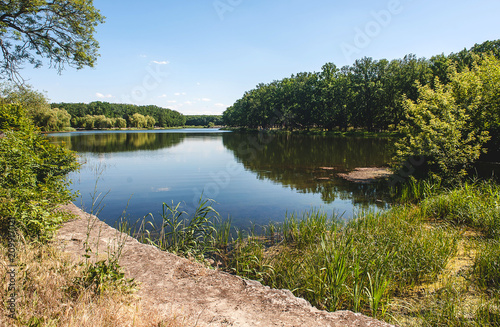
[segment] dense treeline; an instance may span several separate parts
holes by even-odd
[[[186,123],[184,123],[188,126],[220,126],[223,124],[222,117],[221,115],[186,115]]]
[[[168,127],[183,126],[186,121],[185,116],[176,111],[159,107],[154,105],[142,106],[127,104],[117,104],[97,101],[88,104],[82,103],[56,103],[52,104],[52,108],[56,108],[63,109],[71,115],[71,123],[73,127],[90,129],[95,128],[128,127],[152,127],[156,126],[163,127]]]
[[[475,54],[492,52],[496,57],[500,57],[500,41],[488,41],[466,50],[446,56],[443,54],[435,56],[430,59],[418,58],[410,53],[402,59],[388,60],[376,60],[366,57],[355,61],[353,65],[339,68],[332,63],[325,64],[320,72],[306,72],[266,84],[260,84],[254,89],[245,93],[243,97],[223,113],[223,120],[225,125],[253,128],[264,127],[262,128],[277,127],[291,129],[306,129],[317,127],[331,130],[336,128],[345,129],[349,127],[360,128],[371,131],[378,130],[395,130],[405,117],[404,98],[417,101],[419,94],[418,84],[435,86],[436,77],[442,84],[450,83],[449,73],[453,66],[459,72],[472,67]]]
[[[500,41],[489,41],[458,53],[435,56],[428,60],[409,55],[397,60],[375,60],[366,57],[355,61],[353,65],[339,69],[332,63],[325,64],[320,72],[302,73],[267,84],[259,84],[256,88],[246,93],[223,113],[223,120],[226,125],[253,128],[265,128],[308,129],[312,128],[345,130],[353,128],[371,131],[391,130],[398,131],[402,136],[395,144],[393,164],[397,171],[410,168],[422,177],[429,176],[452,179],[458,176],[464,176],[478,158],[487,153],[491,159],[498,161],[500,150]]]

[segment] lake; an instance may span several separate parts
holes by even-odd
[[[346,172],[358,167],[369,167],[382,166],[390,160],[389,139],[382,138],[331,137],[303,135],[281,135],[229,132],[216,129],[181,129],[175,130],[123,131],[92,131],[49,134],[53,143],[65,143],[67,147],[77,152],[83,165],[80,171],[69,175],[73,190],[81,193],[75,203],[90,212],[94,199],[100,209],[99,217],[112,226],[126,209],[125,215],[132,223],[150,213],[159,219],[163,204],[181,203],[180,209],[192,214],[201,195],[215,200],[213,206],[223,218],[231,217],[234,226],[247,227],[252,223],[259,225],[274,221],[282,221],[287,213],[299,213],[316,209],[348,219],[358,211],[368,209],[379,210],[387,207],[377,185],[356,184],[337,177],[338,173]]]

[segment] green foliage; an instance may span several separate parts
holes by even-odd
[[[124,292],[131,292],[136,285],[133,279],[128,279],[124,278],[124,273],[122,272],[117,260],[111,259],[103,260],[93,263],[87,264],[83,272],[82,276],[76,277],[73,282],[74,286],[69,290],[74,292],[81,288],[86,289],[90,289],[94,294],[99,295],[104,291],[109,289],[114,290],[118,289]]]
[[[405,101],[406,113],[406,119],[399,130],[404,136],[395,145],[397,149],[394,160],[400,165],[412,157],[425,157],[425,165],[417,167],[422,174],[435,174],[441,177],[449,178],[465,175],[470,166],[484,151],[483,146],[488,139],[487,132],[475,130],[466,108],[458,104],[452,92],[451,87],[442,85],[436,80],[436,89],[434,90],[427,86],[419,86],[420,97],[417,103],[410,100]]]
[[[50,66],[62,70],[66,64],[80,69],[86,66],[93,67],[97,58],[98,42],[94,39],[95,27],[99,24],[104,22],[104,18],[94,6],[92,0],[85,0],[75,1],[71,0],[37,1],[14,0],[0,3],[0,33],[3,58],[1,62],[1,73],[8,78],[15,79],[19,77],[19,70],[22,63],[27,62],[37,67],[42,65],[41,58],[47,58],[50,62]]]
[[[115,122],[115,126],[113,127],[122,128],[126,128],[127,126],[127,121],[125,119],[121,118],[116,118]]]
[[[27,117],[25,108],[21,105],[17,104],[0,104],[0,131],[13,130],[27,130],[32,126],[31,121]]]
[[[221,115],[186,115],[186,120],[185,125],[190,126],[208,126],[211,122],[213,125],[211,126],[219,125],[219,126],[223,124],[222,117]]]
[[[266,84],[261,83],[252,90],[248,91],[222,114],[224,125],[254,129],[260,128],[267,129],[271,128],[307,130],[313,128],[333,130],[363,129],[371,131],[384,130],[398,130],[409,136],[399,143],[396,163],[399,168],[413,155],[427,155],[426,165],[419,167],[422,175],[434,174],[443,177],[464,175],[471,163],[484,153],[483,149],[488,149],[492,160],[496,161],[500,152],[499,86],[500,82],[500,41],[487,41],[468,50],[433,57],[429,60],[409,55],[401,59],[392,60],[365,58],[357,60],[353,65],[338,68],[332,63],[324,64],[321,72],[301,73]]]
[[[154,118],[148,115],[146,116],[143,115],[138,113],[136,113],[131,116],[129,116],[129,123],[131,127],[140,128],[153,128],[156,122]]]
[[[418,94],[415,84],[416,80],[426,85],[431,74],[430,63],[424,59],[418,59],[412,54],[401,59],[389,61],[384,59],[379,61],[368,58],[359,59],[351,66],[346,66],[339,69],[332,63],[324,64],[321,72],[301,73],[266,84],[260,84],[254,89],[246,93],[223,113],[223,121],[225,125],[258,128],[308,129],[315,127],[331,130],[336,128],[346,130],[350,127],[361,128],[372,131],[377,130],[394,130],[404,116],[403,101],[403,94],[414,100]]]
[[[5,233],[9,219],[14,219],[18,228],[27,236],[44,240],[48,239],[62,221],[67,217],[64,213],[54,211],[60,204],[65,203],[72,199],[65,176],[68,173],[77,169],[78,165],[75,154],[61,146],[50,144],[47,139],[36,132],[30,120],[26,116],[25,111],[20,105],[0,105],[0,117],[12,117],[13,111],[16,119],[3,119],[2,128],[7,131],[4,138],[0,138],[0,229]]]
[[[63,109],[55,108],[51,108],[46,97],[41,93],[34,90],[29,86],[25,85],[21,86],[17,85],[3,84],[0,93],[0,104],[11,104],[20,106],[27,112],[18,113],[18,117],[24,117],[28,116],[37,127],[44,131],[61,131],[69,128],[71,116]]]
[[[214,250],[213,246],[216,240],[215,236],[215,225],[218,219],[218,213],[212,208],[210,199],[203,200],[201,198],[192,219],[184,218],[185,212],[179,210],[180,204],[174,205],[169,205],[163,202],[162,211],[162,221],[161,226],[157,227],[152,221],[148,222],[144,221],[139,229],[140,240],[149,242],[163,250],[179,254],[186,255],[201,256]],[[147,230],[146,225],[147,224],[153,227],[153,232],[157,237],[151,237],[151,231]]]
[[[106,124],[107,128],[115,127],[122,128],[126,127],[123,123],[127,124],[131,127],[146,128],[153,128],[154,126],[167,127],[183,126],[186,121],[186,117],[179,112],[155,106],[140,106],[125,104],[118,104],[103,102],[92,102],[88,104],[80,103],[64,103],[52,104],[52,108],[64,108],[71,116],[72,126],[76,128],[92,129],[95,128],[104,128],[106,127],[97,127],[95,120],[102,115],[108,120]],[[143,115],[143,118],[136,115]]]

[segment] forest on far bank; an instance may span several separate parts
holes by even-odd
[[[138,105],[111,103],[98,101],[87,103],[50,103],[46,95],[33,89],[28,85],[17,85],[13,83],[0,84],[0,104],[22,104],[26,109],[27,113],[35,125],[43,131],[71,131],[77,129],[91,130],[96,129],[131,128],[164,128],[190,126],[196,126],[209,127],[222,125],[222,115],[185,115],[177,111],[153,105]]]
[[[284,79],[261,84],[247,92],[222,114],[224,125],[254,129],[265,129],[274,128],[292,130],[308,130],[313,129],[333,130],[396,131],[401,137],[395,144],[395,161],[400,168],[412,158],[424,157],[427,167],[423,170],[436,172],[440,175],[464,174],[471,162],[488,153],[490,160],[498,161],[500,152],[500,40],[483,42],[456,53],[436,55],[429,59],[419,58],[412,54],[390,61],[386,59],[376,60],[367,57],[356,60],[353,65],[339,68],[333,63],[326,63],[320,72],[303,72]]]

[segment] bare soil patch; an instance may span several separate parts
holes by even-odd
[[[388,168],[376,167],[365,167],[361,168],[356,168],[352,171],[347,173],[339,173],[338,176],[352,182],[366,184],[375,182],[377,179],[391,177],[392,173]]]
[[[243,279],[218,270],[209,269],[198,263],[161,251],[153,246],[142,244],[133,238],[116,230],[95,217],[85,213],[71,203],[63,208],[79,217],[64,224],[58,233],[57,238],[62,248],[81,260],[85,253],[83,244],[87,239],[87,227],[90,222],[93,226],[88,240],[95,254],[98,246],[102,257],[108,251],[115,251],[121,241],[123,246],[119,263],[123,269],[127,278],[133,278],[140,284],[138,294],[142,299],[144,307],[183,317],[186,326],[342,326],[364,326],[379,327],[392,325],[349,311],[340,311],[331,313],[314,308],[306,300],[296,297],[288,290],[277,290],[264,286],[258,282]]]

